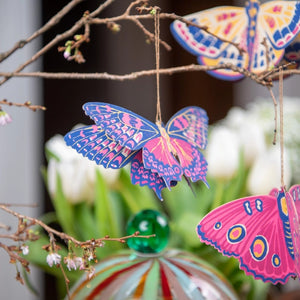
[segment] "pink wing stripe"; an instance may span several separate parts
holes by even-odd
[[[160,136],[160,137],[153,139],[146,143],[143,149],[143,159],[144,165],[146,169],[150,169],[152,172],[156,173],[163,178],[168,188],[171,186],[171,181],[181,181],[181,177],[183,173],[182,168],[179,163],[174,157],[169,150],[168,145],[165,139]]]
[[[200,151],[196,147],[185,141],[180,139],[175,139],[171,138],[170,141],[172,145],[176,150],[181,166],[185,175],[190,178],[194,182],[201,180],[208,186],[206,179],[207,167],[207,163],[204,157]]]

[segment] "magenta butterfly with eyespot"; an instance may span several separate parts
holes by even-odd
[[[238,67],[246,69],[257,74],[266,71],[279,64],[285,53],[285,49],[289,46],[300,32],[300,2],[294,1],[271,1],[260,5],[258,0],[251,0],[246,2],[246,8],[230,6],[222,6],[209,9],[185,16],[184,18],[198,25],[206,26],[211,34],[208,33],[195,26],[188,26],[184,22],[177,20],[171,24],[171,31],[178,42],[188,51],[198,57],[198,61],[200,65],[214,66],[220,64],[230,63]],[[237,80],[245,76],[230,69],[220,69],[207,72],[215,77],[226,80]],[[293,56],[293,60],[299,60],[298,48],[291,45],[291,49],[287,51],[289,55],[286,58]],[[241,54],[238,48],[234,45],[224,41],[225,40],[236,43],[245,51]]]
[[[275,284],[280,283],[286,283],[289,277],[299,276],[299,237],[300,189],[300,185],[296,185],[291,188],[288,193],[283,190],[273,189],[269,195],[253,196],[240,199],[227,203],[213,210],[202,219],[197,227],[197,232],[201,241],[214,247],[225,256],[232,256],[237,258],[240,263],[240,267],[247,275],[251,275],[258,279]]]
[[[122,168],[131,161],[131,179],[134,184],[146,185],[153,189],[161,200],[161,190],[166,187],[171,188],[184,176],[189,177],[192,182],[200,180],[207,184],[206,180],[207,162],[199,149],[205,149],[207,142],[208,117],[205,111],[198,107],[188,107],[181,110],[174,115],[165,126],[159,123],[155,124],[140,116],[124,108],[111,104],[96,102],[90,102],[83,106],[84,111],[97,124],[91,126],[75,129],[65,135],[65,142],[84,156],[107,168]]]

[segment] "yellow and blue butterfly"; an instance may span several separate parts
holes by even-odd
[[[207,27],[208,33],[196,26],[189,25],[179,20],[174,21],[171,25],[171,31],[178,42],[188,51],[198,57],[198,62],[202,65],[213,66],[224,63],[229,63],[257,74],[267,71],[280,63],[282,59],[291,60],[291,55],[295,61],[300,60],[300,51],[299,42],[293,43],[300,31],[300,2],[296,1],[272,1],[260,5],[259,1],[255,0],[250,0],[245,7],[223,6],[212,8],[185,16],[185,19],[198,25]],[[226,80],[238,80],[245,76],[230,69],[220,69],[207,72],[215,77]],[[243,51],[242,53],[234,44],[237,44]],[[289,55],[285,58],[285,50]]]

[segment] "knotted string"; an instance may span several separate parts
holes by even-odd
[[[155,40],[155,49],[156,69],[156,85],[157,99],[156,118],[156,123],[161,123],[162,121],[161,114],[160,95],[160,82],[159,78],[160,62],[160,21],[159,10],[161,10],[157,7],[155,7],[154,21],[155,33],[154,32]]]

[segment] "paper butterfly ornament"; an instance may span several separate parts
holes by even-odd
[[[185,16],[184,18],[198,25],[206,26],[212,35],[195,26],[189,26],[182,22],[177,20],[171,24],[171,31],[178,42],[188,51],[198,57],[198,62],[202,65],[213,66],[224,63],[230,63],[238,67],[244,68],[255,73],[260,73],[268,70],[279,63],[285,52],[285,48],[290,44],[300,31],[300,2],[294,1],[272,1],[260,5],[257,0],[251,0],[246,2],[245,8],[226,6],[222,6],[209,9]],[[220,70],[208,71],[208,73],[215,77],[226,80],[237,80],[245,76],[229,69]],[[224,40],[236,43],[244,52],[242,55],[235,45],[225,42]]]
[[[300,61],[300,34],[297,35],[297,36],[287,48],[286,47],[285,53],[283,58],[286,62],[290,62],[295,61],[298,65]]]
[[[208,117],[203,109],[196,107],[186,107],[175,114],[164,127],[161,123],[155,124],[140,116],[124,108],[114,105],[105,103],[91,102],[83,106],[84,112],[97,124],[73,130],[65,135],[65,142],[84,156],[107,168],[121,169],[131,161],[131,179],[134,184],[146,185],[153,189],[160,199],[162,188],[174,186],[184,176],[190,178],[192,182],[200,180],[206,183],[207,162],[199,149],[205,149],[207,142]]]
[[[296,185],[291,188],[289,192],[282,190],[273,189],[269,195],[253,196],[240,199],[227,203],[213,210],[203,218],[197,227],[197,232],[201,241],[214,247],[225,256],[234,256],[239,260],[241,269],[244,270],[247,275],[251,275],[258,279],[275,284],[280,283],[286,283],[289,277],[294,276],[299,276],[299,221],[298,217],[300,212],[300,185]]]

